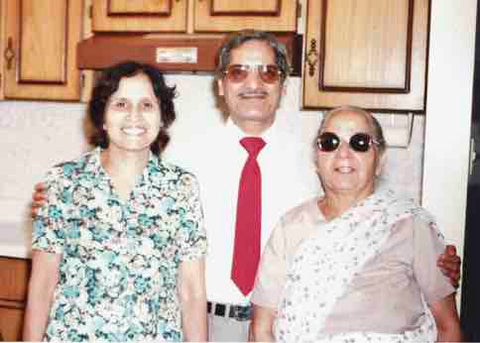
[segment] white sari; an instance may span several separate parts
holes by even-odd
[[[437,337],[436,326],[432,315],[424,300],[425,313],[418,328],[401,334],[392,334],[369,332],[349,332],[338,334],[328,334],[323,332],[323,326],[338,298],[342,296],[354,276],[361,271],[366,261],[374,257],[388,237],[397,222],[411,216],[423,216],[440,235],[434,221],[427,212],[410,201],[396,198],[392,191],[378,191],[337,218],[325,224],[315,234],[301,243],[293,258],[287,276],[283,295],[274,324],[274,334],[277,341],[295,342],[342,341],[354,342],[369,341],[393,342],[416,341],[435,341]]]

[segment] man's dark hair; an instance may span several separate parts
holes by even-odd
[[[243,30],[234,33],[227,38],[218,51],[217,60],[217,78],[222,77],[226,70],[230,62],[231,56],[231,51],[249,41],[255,40],[264,42],[272,48],[275,56],[275,62],[282,74],[282,83],[289,74],[290,69],[288,64],[287,53],[285,46],[277,41],[274,35],[264,31],[248,30]]]

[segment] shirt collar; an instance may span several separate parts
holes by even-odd
[[[238,141],[245,137],[249,137],[252,135],[249,135],[244,132],[232,121],[230,117],[227,120],[225,125],[231,136],[234,137]],[[258,137],[262,138],[267,143],[272,140],[278,130],[278,125],[275,120],[274,123]]]
[[[153,168],[160,170],[160,166],[161,162],[159,156],[157,156],[150,151],[149,152],[149,157],[146,165],[143,172],[144,177],[148,177],[149,172],[147,172]],[[100,158],[101,152],[104,150],[100,147],[96,147],[93,152],[93,158],[91,167],[91,171],[98,173],[101,170],[103,170],[103,166],[101,165]]]

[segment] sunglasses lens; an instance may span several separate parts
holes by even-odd
[[[332,133],[328,132],[323,132],[319,137],[317,141],[317,145],[320,150],[324,152],[331,152],[337,149],[340,143],[340,140],[338,136]]]
[[[239,83],[244,81],[247,78],[248,74],[248,69],[243,67],[242,65],[230,65],[226,70],[226,76],[228,80],[235,83]]]
[[[368,151],[371,144],[372,139],[369,134],[363,133],[357,133],[350,138],[350,146],[354,151],[359,152],[366,152]]]
[[[340,143],[340,138],[336,134],[329,132],[324,132],[318,137],[317,141],[317,145],[320,150],[324,152],[330,152],[335,151],[339,147]],[[364,133],[357,133],[350,137],[349,145],[352,150],[356,152],[367,152],[369,149],[373,141],[371,135]]]
[[[279,79],[280,75],[280,71],[277,65],[262,65],[258,67],[259,75],[263,82],[271,84],[277,82]]]
[[[236,64],[228,66],[225,72],[226,77],[230,82],[237,83],[243,82],[248,76],[248,73],[252,70],[253,72],[252,66]],[[278,81],[280,77],[281,73],[277,65],[258,65],[256,69],[257,69],[261,80],[266,83],[272,84]]]

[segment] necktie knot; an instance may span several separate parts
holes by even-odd
[[[266,144],[266,143],[262,138],[256,137],[246,137],[242,139],[241,138],[240,143],[245,149],[248,152],[249,156],[255,159],[258,155],[261,150]]]

